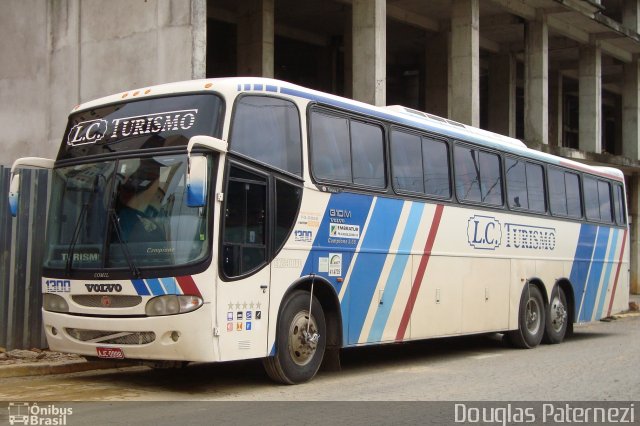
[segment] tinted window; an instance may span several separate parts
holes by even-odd
[[[596,180],[592,178],[586,177],[584,179],[584,192],[585,198],[586,218],[594,220],[600,220],[600,203],[598,193],[598,185]]]
[[[422,138],[422,147],[424,174],[424,185],[426,194],[431,195],[445,197],[450,197],[451,194],[449,172],[448,146],[445,142]]]
[[[565,182],[565,173],[561,170],[553,167],[549,167],[548,170],[550,207],[552,214],[561,215],[567,215],[567,198]]]
[[[616,223],[621,225],[626,223],[625,217],[624,202],[624,193],[621,185],[614,185],[614,193],[613,191],[614,199],[614,205],[615,217]]]
[[[223,239],[223,254],[222,262],[225,275],[229,277],[233,277],[245,274],[257,268],[266,262],[266,222],[267,182],[265,177],[232,166],[230,172],[226,198]]]
[[[224,111],[224,103],[218,96],[211,94],[185,95],[133,100],[78,112],[70,116],[58,156],[58,160],[83,157],[90,155],[107,154],[117,151],[143,150],[167,147],[186,146],[191,137],[197,135],[221,136]]]
[[[576,218],[582,217],[582,207],[580,193],[580,180],[578,175],[573,173],[565,172],[566,203],[567,207],[567,212],[568,216]]]
[[[312,162],[314,175],[317,179],[342,182],[375,187],[385,187],[384,138],[381,126],[375,125],[312,111],[311,116],[311,130]]]
[[[454,159],[456,169],[455,173],[456,177],[456,192],[459,199],[469,201],[482,202],[497,205],[502,205],[502,195],[500,163],[500,157],[497,155],[461,146],[456,146]]]
[[[275,243],[276,253],[284,244],[295,222],[302,195],[302,189],[296,186],[278,179],[276,185],[276,216]]]
[[[506,169],[507,194],[509,207],[516,208],[528,209],[529,207],[527,192],[526,171],[525,162],[507,158],[505,162]]]
[[[456,146],[454,153],[456,194],[459,200],[480,202],[482,198],[480,190],[480,168],[478,155],[477,151],[464,147]]]
[[[449,172],[449,162],[448,147],[445,142],[402,132],[394,131],[392,134],[391,149],[394,185],[395,189],[449,198],[451,194]]]
[[[502,186],[500,166],[500,157],[495,154],[486,153],[481,151],[480,154],[480,173],[481,179],[482,201],[489,204],[500,205],[502,204]]]
[[[602,221],[612,222],[611,195],[611,191],[609,183],[604,181],[598,181],[598,193],[600,209],[600,217]]]
[[[243,96],[237,102],[231,136],[231,149],[261,162],[300,176],[302,172],[301,159],[301,136],[298,111],[294,103],[277,98],[260,96]]]
[[[582,207],[580,195],[580,183],[579,176],[574,173],[566,172],[560,169],[553,167],[548,168],[550,207],[552,214],[556,215],[560,215],[578,218],[582,217]]]
[[[424,193],[423,171],[422,169],[423,165],[421,160],[422,156],[421,141],[419,136],[395,131],[392,132],[391,147],[392,170],[394,185],[397,189],[407,191],[419,193]]]
[[[349,144],[349,126],[348,119],[312,112],[311,119],[311,128],[312,160],[315,177],[322,180],[330,180],[346,182],[352,182],[351,169],[351,156]]]
[[[356,121],[351,121],[351,136],[353,167],[353,183],[358,184],[377,187],[385,187],[384,159],[383,138],[382,130],[379,126],[367,124]]]
[[[545,212],[546,210],[545,204],[543,167],[537,164],[527,163],[526,166],[527,188],[529,207],[530,210],[538,212]]]

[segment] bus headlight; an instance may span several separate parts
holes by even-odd
[[[64,313],[69,312],[69,307],[67,303],[64,298],[60,296],[55,294],[45,293],[43,296],[43,307],[45,311],[60,312]]]
[[[165,295],[152,298],[146,303],[145,311],[148,316],[155,316],[170,315],[189,312],[196,310],[203,304],[202,298],[196,296],[178,295]]]

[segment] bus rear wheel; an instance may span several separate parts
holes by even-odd
[[[322,362],[326,345],[326,324],[323,309],[316,297],[305,291],[294,291],[285,301],[278,321],[276,339],[276,355],[266,358],[263,363],[266,371],[270,378],[278,382],[286,384],[296,384],[306,382],[315,376]],[[309,305],[311,301],[311,313],[309,313]]]
[[[551,301],[547,309],[547,314],[546,318],[544,339],[545,343],[554,344],[561,343],[564,339],[567,331],[568,323],[567,303],[565,294],[563,289],[558,286],[552,293]]]
[[[538,287],[532,284],[528,284],[524,289],[520,300],[518,329],[508,332],[507,336],[512,345],[519,348],[533,348],[539,345],[543,337],[545,329],[545,307],[542,295]]]

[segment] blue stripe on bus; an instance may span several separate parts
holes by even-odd
[[[244,90],[247,91],[251,90],[251,84],[244,84]]]
[[[402,201],[392,199],[378,198],[370,219],[369,224],[349,280],[347,293],[355,292],[354,297],[344,298],[349,300],[349,314],[348,319],[349,343],[357,343],[379,279],[391,244],[403,205]]]
[[[367,341],[372,342],[380,341],[396,298],[399,287],[406,268],[415,239],[418,232],[418,227],[426,204],[417,202],[412,202],[410,211],[406,226],[401,240],[387,281],[384,288],[383,303],[378,306]]]
[[[595,250],[592,261],[588,281],[586,285],[584,299],[580,311],[580,321],[591,321],[591,319],[601,278],[611,229],[608,227],[599,227],[596,241]]]
[[[607,260],[607,264],[603,282],[602,288],[600,292],[600,297],[598,303],[595,320],[601,319],[605,300],[610,283],[611,277],[611,273],[614,265],[618,238],[621,231],[614,228],[612,238],[610,246],[609,255]]]
[[[163,295],[165,294],[164,290],[163,290],[159,280],[157,279],[147,279],[146,282],[154,296]]]
[[[144,280],[138,279],[134,280],[131,281],[134,286],[138,295],[142,296],[146,295],[150,295],[150,293],[146,285],[145,284]]]
[[[172,278],[161,278],[159,279],[162,286],[166,294],[180,294],[179,288],[177,284],[177,282],[175,278],[171,277]]]
[[[326,278],[334,287],[339,295],[343,283],[338,281],[338,278],[343,278],[349,268],[359,239],[348,239],[332,237],[330,228],[333,221],[340,221],[344,220],[344,224],[358,226],[361,233],[362,231],[374,198],[370,196],[340,193],[331,195],[326,210],[312,244],[312,249],[308,255],[302,271],[302,276],[313,274]],[[342,276],[329,276],[327,271],[319,272],[318,268],[319,258],[327,258],[333,253],[342,254]],[[339,218],[338,215],[349,215],[349,218]]]
[[[594,246],[597,230],[597,226],[585,224],[581,224],[578,242],[570,275],[570,281],[573,286],[574,294],[574,299],[576,302],[581,301],[593,254]],[[576,312],[580,312],[577,308]]]
[[[273,85],[266,85],[266,91],[273,92],[278,92],[278,87]]]
[[[262,91],[263,89],[263,85],[261,84],[254,84],[253,88],[255,89],[253,90]]]

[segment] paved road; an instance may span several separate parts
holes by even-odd
[[[93,420],[110,413],[109,424],[124,424],[143,411],[151,424],[170,423],[178,414],[182,423],[189,424],[190,413],[208,413],[212,406],[219,415],[228,412],[232,423],[246,423],[238,416],[264,413],[267,407],[277,413],[292,413],[291,421],[313,424],[318,420],[329,420],[331,415],[341,412],[336,406],[304,403],[304,401],[572,401],[634,401],[640,416],[640,317],[636,316],[576,327],[575,336],[560,345],[543,345],[533,350],[515,350],[503,344],[499,335],[441,339],[409,344],[354,349],[343,351],[342,372],[321,372],[311,383],[295,386],[274,385],[266,376],[259,361],[253,361],[208,365],[194,365],[178,370],[151,370],[141,367],[51,376],[0,379],[0,401],[156,401],[148,404],[88,404]],[[349,404],[347,411],[355,419],[374,411],[381,424],[388,424],[384,415],[393,416],[402,404]],[[282,404],[196,404],[187,404],[186,401],[287,401]],[[419,405],[413,403],[413,410],[402,410],[409,423],[416,420]],[[451,416],[451,405],[430,404],[430,411],[442,409]],[[167,404],[159,401],[178,401],[180,404]]]

